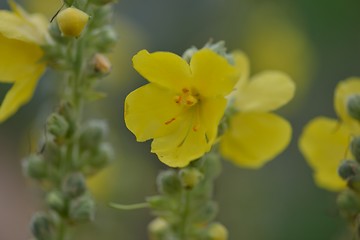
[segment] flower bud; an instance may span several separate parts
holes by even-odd
[[[167,233],[169,230],[169,225],[167,221],[165,219],[158,217],[151,221],[148,226],[149,238],[151,240],[155,240],[168,239],[166,238],[165,238]]]
[[[44,146],[43,156],[45,160],[54,166],[59,166],[60,163],[63,155],[64,153],[64,147],[62,146],[60,146],[53,141],[51,140],[50,140],[46,142]]]
[[[111,70],[111,63],[110,61],[105,55],[101,54],[95,54],[94,58],[93,59],[94,68],[95,72],[102,73],[100,74],[106,75],[104,74],[109,74]]]
[[[349,178],[347,183],[348,187],[355,191],[356,192],[360,193],[360,175],[356,175],[354,176]]]
[[[108,26],[104,26],[106,27],[103,27],[93,34],[92,38],[94,42],[94,45],[96,45],[98,50],[101,52],[108,52],[112,50],[116,43],[118,39],[117,35],[114,29]]]
[[[85,179],[82,173],[73,173],[69,175],[65,178],[65,179],[62,186],[62,189],[66,196],[70,197],[71,198],[75,198],[85,193],[87,189]]]
[[[85,221],[91,221],[94,219],[95,213],[95,204],[93,200],[90,196],[85,195],[71,201],[70,203],[69,212],[69,216],[72,220],[80,222]]]
[[[356,193],[353,191],[349,190],[345,190],[339,194],[337,198],[337,202],[338,206],[343,213],[349,216],[351,216],[358,213],[360,210],[360,196]]]
[[[228,238],[228,232],[224,225],[223,225],[219,223],[212,223],[208,228],[208,234],[207,232],[208,238],[206,239],[211,240],[227,240]]]
[[[215,218],[218,211],[218,207],[217,203],[213,201],[209,201],[204,204],[202,204],[199,208],[194,211],[197,211],[193,213],[194,217],[194,222],[202,224],[202,223],[206,223],[214,219]]]
[[[354,137],[351,142],[351,146],[350,147],[352,155],[353,155],[358,163],[360,163],[360,137]]]
[[[96,151],[96,153],[91,156],[89,156],[89,162],[91,166],[97,168],[101,168],[107,165],[114,157],[114,152],[112,146],[108,143],[101,143],[99,147]]]
[[[339,175],[342,179],[347,180],[352,177],[356,175],[358,172],[358,167],[359,169],[358,163],[352,160],[345,160],[343,161],[342,161],[338,169],[338,173]]]
[[[96,148],[102,142],[106,136],[108,131],[108,128],[106,122],[102,120],[93,120],[89,122],[88,122],[86,126],[84,128],[82,133],[81,134],[80,139],[80,143],[81,147],[85,148],[90,149]]]
[[[69,127],[69,125],[65,118],[57,113],[54,113],[50,115],[47,121],[47,130],[53,135],[57,138],[60,138],[65,137],[68,131]]]
[[[167,196],[159,195],[155,195],[157,196],[151,196],[146,198],[147,203],[149,204],[150,208],[156,211],[160,211],[163,212],[171,209],[175,206],[173,206],[174,202]]]
[[[89,17],[89,15],[82,11],[78,9],[73,7],[70,7],[63,10],[58,14],[57,18],[57,22],[61,31],[64,36],[77,37],[79,37],[83,31],[88,21]]]
[[[158,175],[157,180],[157,184],[159,191],[160,192],[164,194],[170,195],[174,195],[175,194],[180,193],[181,189],[181,183],[177,174],[174,170],[165,170],[167,171],[163,171]]]
[[[347,110],[350,116],[355,119],[358,120],[360,120],[360,94],[354,94],[350,96],[349,96],[347,100]]]
[[[30,177],[35,179],[40,180],[46,177],[47,175],[47,165],[44,159],[41,155],[33,154],[32,154],[26,158],[23,163],[23,168],[26,175]]]
[[[63,195],[60,191],[52,191],[46,195],[46,201],[49,207],[59,213],[60,213],[64,212],[66,208],[66,204],[65,199]]]
[[[186,189],[191,189],[195,187],[203,178],[203,175],[198,169],[194,168],[184,168],[179,171],[179,176],[181,183],[182,186]]]
[[[62,102],[58,110],[58,113],[65,118],[69,125],[69,128],[68,132],[72,133],[75,131],[76,125],[76,115],[75,110],[72,104],[68,102]]]
[[[32,217],[31,221],[30,226],[32,234],[34,235],[37,240],[50,240],[54,239],[54,231],[55,233],[54,225],[50,218],[44,213],[37,213]]]

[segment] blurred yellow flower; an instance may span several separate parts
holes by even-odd
[[[134,68],[145,78],[150,82],[130,93],[125,100],[125,121],[127,126],[135,135],[138,141],[143,141],[154,139],[152,143],[152,152],[156,153],[162,162],[172,167],[184,167],[191,161],[200,157],[205,153],[209,151],[217,135],[217,129],[226,107],[227,101],[225,96],[232,91],[238,77],[237,69],[228,63],[224,58],[209,49],[202,49],[194,54],[189,64],[182,58],[172,53],[166,52],[160,52],[150,53],[145,50],[141,51],[133,57]]]
[[[6,95],[0,107],[0,122],[4,121],[13,114],[24,104],[30,100],[34,92],[38,80],[45,70],[45,64],[40,62],[43,52],[40,45],[44,43],[47,33],[48,22],[40,15],[35,14],[29,15],[24,10],[14,3],[10,2],[12,11],[0,10],[0,50],[1,54],[0,63],[0,82],[13,84],[11,88]]]
[[[360,78],[350,78],[339,83],[336,88],[335,92],[334,103],[336,112],[340,119],[339,121],[325,117],[318,117],[309,122],[305,127],[299,141],[299,147],[306,160],[315,172],[314,175],[315,181],[317,185],[328,190],[337,191],[341,190],[346,187],[346,182],[340,178],[337,172],[340,162],[346,158],[351,158],[350,154],[348,150],[351,141],[351,137],[360,133],[360,126],[358,121],[350,117],[346,108],[348,97],[354,94],[360,94]]]
[[[295,86],[290,77],[281,72],[275,71],[268,71],[262,72],[249,79],[248,78],[249,73],[247,56],[239,52],[234,54],[236,64],[243,74],[237,84],[236,89],[231,96],[236,112],[230,119],[229,127],[221,139],[220,146],[220,150],[223,156],[238,165],[251,168],[258,168],[270,160],[283,151],[290,141],[291,137],[291,126],[286,120],[277,115],[269,112],[279,108],[285,104],[293,98],[295,90]]]

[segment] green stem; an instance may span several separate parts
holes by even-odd
[[[63,219],[61,219],[59,227],[59,232],[57,240],[66,240],[66,237],[67,227]]]
[[[183,206],[184,206],[181,213],[181,217],[180,230],[179,234],[180,240],[184,240],[187,239],[188,221],[189,214],[190,200],[190,190],[184,190],[185,192],[182,197],[183,197]]]

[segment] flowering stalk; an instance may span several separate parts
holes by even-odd
[[[110,64],[103,54],[109,51],[116,39],[111,26],[111,6],[105,2],[92,0],[80,1],[74,1],[65,1],[65,7],[56,18],[57,23],[53,22],[50,30],[51,40],[43,47],[45,54],[44,60],[54,69],[62,72],[64,76],[63,89],[59,107],[55,112],[51,113],[47,121],[44,145],[40,153],[32,154],[24,160],[24,169],[26,174],[40,183],[45,192],[48,211],[35,214],[32,220],[31,229],[35,238],[39,240],[62,240],[69,239],[69,227],[82,222],[94,220],[95,203],[86,187],[86,177],[96,173],[108,163],[113,154],[110,144],[106,142],[107,124],[102,120],[83,121],[83,109],[86,102],[100,99],[104,94],[95,91],[95,84],[110,72]]]
[[[180,170],[168,170],[160,173],[157,180],[160,195],[149,197],[145,206],[149,206],[157,217],[148,227],[151,240],[173,240],[212,239],[224,240],[229,237],[226,228],[219,223],[213,222],[217,211],[217,205],[212,199],[213,186],[215,178],[220,172],[220,154],[238,165],[251,168],[258,168],[282,151],[290,141],[291,128],[288,122],[280,117],[269,112],[287,103],[293,97],[295,86],[287,75],[274,71],[269,71],[256,75],[253,79],[248,79],[248,64],[246,56],[242,53],[227,54],[223,41],[215,44],[208,43],[202,49],[192,48],[186,51],[182,57],[166,52],[149,53],[144,49],[133,57],[134,68],[150,82],[132,92],[125,99],[125,121],[127,126],[135,135],[138,141],[152,140],[151,151],[157,154],[159,160],[171,167],[176,167]],[[113,204],[115,208],[124,209],[124,206]]]

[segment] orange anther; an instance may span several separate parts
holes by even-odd
[[[173,118],[165,122],[166,126],[167,125],[171,123],[177,119],[175,118]]]

